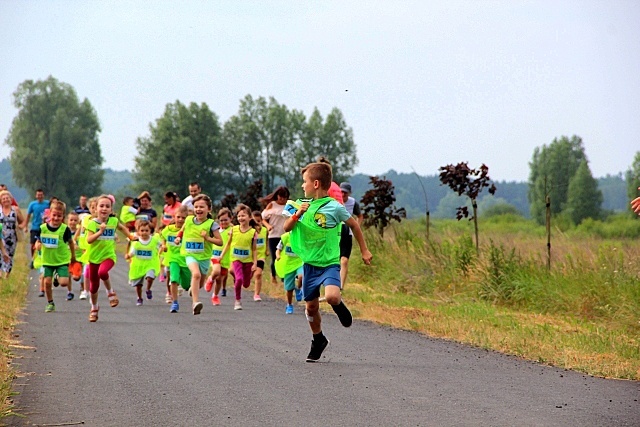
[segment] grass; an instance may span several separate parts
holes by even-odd
[[[356,317],[522,357],[535,361],[603,377],[640,380],[640,290],[638,275],[640,268],[640,241],[628,238],[602,238],[602,229],[587,234],[583,227],[564,231],[554,230],[552,240],[552,270],[546,269],[546,242],[544,228],[523,219],[511,218],[507,221],[499,219],[480,223],[480,252],[476,253],[471,222],[437,221],[431,226],[431,243],[426,245],[424,221],[406,221],[388,230],[383,239],[373,233],[365,232],[369,248],[374,255],[373,266],[367,267],[359,259],[359,252],[355,244],[347,283],[343,295]],[[275,297],[283,297],[282,288],[267,285],[264,290]],[[607,234],[612,227],[603,226]]]
[[[11,367],[12,349],[19,345],[14,332],[17,316],[24,306],[29,283],[28,278],[29,269],[24,245],[22,241],[17,248],[13,270],[9,279],[0,281],[0,406],[0,420],[12,412],[11,387],[15,372]]]

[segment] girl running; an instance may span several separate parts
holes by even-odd
[[[136,233],[138,240],[132,243],[130,251],[125,255],[125,259],[130,260],[129,280],[131,285],[136,287],[137,299],[136,306],[143,306],[142,291],[142,287],[146,282],[146,298],[152,300],[152,284],[160,269],[160,258],[159,254],[160,238],[157,234],[151,235],[151,222],[144,220],[136,220]]]
[[[256,269],[254,273],[255,284],[254,295],[254,301],[258,302],[262,301],[260,295],[263,279],[263,272],[265,265],[266,258],[268,254],[267,241],[267,229],[262,224],[262,219],[261,212],[256,210],[252,212],[252,219],[256,233],[256,240],[257,262]]]
[[[99,309],[98,302],[98,293],[100,281],[103,281],[111,307],[116,307],[119,303],[116,293],[112,288],[109,277],[109,272],[116,263],[116,229],[120,229],[123,233],[131,238],[127,228],[119,222],[117,217],[112,216],[113,206],[111,198],[106,195],[100,195],[96,201],[96,217],[88,222],[86,230],[87,234],[86,241],[88,246],[87,255],[89,266],[89,286],[91,302],[91,308],[89,318],[89,322],[97,322]]]
[[[220,234],[223,242],[221,246],[214,246],[213,253],[211,260],[212,264],[212,273],[206,284],[205,289],[209,293],[213,285],[214,290],[211,299],[213,305],[218,307],[221,303],[218,295],[222,292],[222,296],[226,297],[226,283],[231,263],[230,252],[226,253],[224,258],[221,257],[222,252],[228,241],[231,223],[232,213],[228,208],[222,208],[218,211],[217,220],[221,228]]]
[[[257,254],[256,247],[257,233],[250,223],[252,213],[250,208],[244,204],[240,204],[235,208],[236,216],[239,225],[233,226],[229,233],[229,239],[222,253],[223,258],[225,253],[230,251],[231,255],[231,260],[235,278],[234,289],[235,287],[235,301],[234,310],[242,310],[241,297],[242,288],[248,288],[250,284],[252,275],[257,267]]]

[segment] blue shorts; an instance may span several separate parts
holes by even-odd
[[[208,273],[210,266],[210,261],[209,259],[203,260],[198,260],[195,258],[191,256],[186,256],[185,258],[187,266],[194,263],[198,263],[200,272],[202,275],[206,275]]]
[[[336,286],[341,287],[340,270],[340,265],[336,264],[325,267],[318,267],[304,263],[303,268],[303,281],[302,288],[305,301],[312,301],[320,297],[320,286]]]
[[[302,266],[297,269],[297,270],[285,275],[284,282],[284,287],[285,291],[293,291],[296,287],[296,279],[298,275],[303,275],[303,266]]]

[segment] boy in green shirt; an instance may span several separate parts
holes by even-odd
[[[71,282],[69,278],[69,264],[75,261],[75,245],[73,240],[73,236],[67,225],[63,223],[65,217],[66,205],[62,202],[56,201],[51,204],[49,222],[41,225],[35,236],[37,240],[35,244],[35,249],[41,252],[42,262],[42,266],[44,270],[44,279],[45,291],[48,303],[44,312],[51,312],[55,311],[55,305],[53,300],[52,287],[53,277],[57,272],[59,284],[68,288],[67,300],[73,299],[74,295],[71,291]]]
[[[332,307],[344,327],[349,327],[352,323],[352,317],[341,296],[340,265],[340,226],[343,221],[353,231],[353,235],[359,245],[363,260],[368,266],[373,256],[368,249],[361,230],[357,222],[342,205],[327,195],[332,182],[332,169],[328,163],[318,162],[307,165],[302,171],[303,182],[302,186],[305,196],[311,200],[298,200],[299,209],[292,204],[286,205],[283,214],[287,218],[284,224],[284,232],[291,232],[290,240],[292,249],[303,261],[303,293],[306,304],[306,314],[313,336],[311,349],[305,361],[312,362],[318,361],[329,342],[322,332],[319,305],[320,287],[325,286],[325,299]]]

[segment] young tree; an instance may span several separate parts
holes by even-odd
[[[633,200],[640,195],[638,189],[640,186],[640,151],[635,154],[633,162],[629,169],[627,171],[625,175],[627,186],[627,193],[629,200]]]
[[[586,218],[598,219],[600,216],[603,197],[602,193],[598,188],[598,184],[597,180],[593,178],[586,159],[581,162],[573,177],[571,178],[568,189],[568,193],[567,210],[572,220],[576,225],[581,223]]]
[[[163,116],[156,120],[155,124],[149,124],[150,135],[146,137],[138,137],[136,144],[139,153],[135,158],[134,178],[138,189],[147,189],[153,194],[162,194],[169,189],[186,189],[191,182],[197,181],[205,193],[214,199],[223,194],[226,189],[224,178],[227,172],[225,168],[228,156],[227,150],[222,141],[218,118],[204,102],[200,105],[192,102],[188,107],[177,100],[174,104],[167,104]]]
[[[244,204],[248,206],[252,211],[257,210],[262,210],[260,200],[263,195],[263,183],[260,179],[253,182],[247,189],[244,193],[240,195],[239,202]]]
[[[47,195],[54,195],[68,202],[75,202],[81,194],[99,194],[103,179],[102,159],[98,136],[101,129],[96,112],[86,97],[81,103],[73,87],[50,76],[45,81],[27,80],[20,84],[14,94],[14,105],[19,110],[18,114],[13,120],[6,142],[11,149],[10,160],[15,183],[22,187],[26,187],[32,194],[38,188],[42,188]]]
[[[394,187],[391,181],[385,179],[381,179],[375,176],[371,176],[369,182],[374,188],[367,190],[360,201],[363,212],[364,220],[364,228],[375,227],[382,238],[385,228],[394,220],[400,222],[402,218],[406,218],[406,212],[404,208],[396,208],[394,204],[396,199],[394,193]]]
[[[477,219],[477,198],[483,189],[487,187],[490,194],[494,195],[496,191],[496,186],[492,183],[488,174],[489,168],[484,164],[478,169],[470,169],[467,162],[462,162],[455,165],[450,164],[439,168],[440,174],[439,176],[441,183],[448,186],[460,196],[464,194],[471,200],[473,212],[472,219],[474,222],[476,241],[476,250],[479,251],[479,237]],[[457,219],[467,218],[469,214],[467,206],[461,206],[457,208],[456,215]]]
[[[546,197],[549,196],[551,203],[551,214],[557,214],[565,209],[568,198],[568,185],[582,161],[586,159],[583,143],[581,138],[575,135],[570,139],[563,135],[560,139],[555,138],[549,146],[537,147],[534,151],[533,158],[530,164],[530,172],[528,197],[532,217],[541,224],[545,223],[546,209]]]

